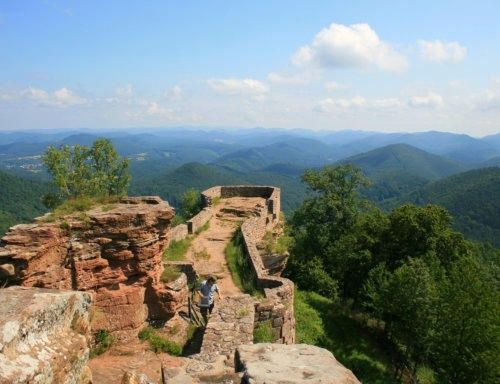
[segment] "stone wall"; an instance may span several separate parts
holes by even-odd
[[[179,241],[185,239],[188,235],[188,228],[187,224],[180,224],[172,228],[170,240],[173,241]]]
[[[194,234],[209,221],[212,217],[212,210],[208,207],[203,208],[198,214],[194,216],[189,220],[187,222],[188,233],[190,234]]]
[[[82,292],[62,291],[34,288],[11,287],[0,290],[0,384],[50,383],[73,384],[87,384],[91,382],[91,373],[87,365],[89,354],[89,336],[90,331],[89,318],[90,295]]]
[[[103,329],[111,331],[134,330],[142,327],[147,318],[169,319],[173,314],[170,294],[160,279],[163,268],[161,255],[169,240],[171,219],[175,216],[173,209],[158,197],[146,197],[136,198],[128,197],[105,209],[98,207],[86,212],[68,216],[53,222],[46,217],[34,224],[13,226],[3,239],[0,251],[1,279],[7,279],[9,285],[16,284],[28,287],[39,287],[61,289],[70,289],[90,292],[94,297],[96,312],[92,325],[94,330]]]
[[[275,187],[270,186],[238,185],[236,186],[219,186],[213,187],[202,192],[202,203],[207,207],[211,206],[214,199],[219,198],[242,197],[261,197],[266,199],[267,208],[270,215],[271,220],[275,221],[279,219],[280,207],[280,189]]]
[[[288,344],[295,343],[295,323],[293,302],[294,298],[294,285],[291,280],[275,276],[268,275],[257,247],[258,242],[263,238],[267,230],[271,230],[278,222],[280,211],[280,189],[268,186],[217,186],[202,192],[202,199],[205,204],[211,205],[216,197],[225,198],[238,196],[247,197],[261,197],[266,198],[266,206],[257,217],[249,218],[242,224],[241,229],[246,252],[258,287],[264,290],[265,298],[255,304],[255,327],[260,323],[265,323],[272,327],[275,342]]]

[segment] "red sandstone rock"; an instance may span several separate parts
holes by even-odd
[[[180,300],[184,300],[188,290],[176,292],[167,289],[160,279],[163,268],[161,255],[169,240],[170,223],[175,211],[158,197],[127,197],[110,210],[104,211],[99,207],[86,212],[82,221],[82,215],[69,216],[58,222],[48,223],[40,221],[34,224],[13,226],[4,238],[0,253],[1,278],[8,278],[9,284],[49,288],[82,290],[93,293],[96,310],[93,319],[93,328],[113,331],[140,328],[148,317],[166,319],[174,314]]]

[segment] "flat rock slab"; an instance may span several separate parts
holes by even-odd
[[[90,377],[86,366],[89,355],[88,339],[90,330],[89,319],[90,296],[82,292],[53,290],[34,288],[11,287],[0,290],[0,384],[51,383],[71,384],[78,383],[90,383]]]
[[[251,345],[242,345],[237,348],[236,357],[236,363],[238,370],[243,372],[243,382],[251,384],[292,384],[296,383],[319,384],[361,384],[353,373],[338,362],[331,352],[319,347],[302,344],[296,344],[288,345],[263,343]]]

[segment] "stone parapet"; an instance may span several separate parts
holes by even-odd
[[[262,239],[267,231],[272,229],[279,221],[280,209],[280,189],[270,186],[217,186],[202,192],[202,201],[210,207],[215,198],[246,197],[261,197],[266,199],[266,208],[260,211],[259,215],[248,219],[242,224],[241,229],[246,252],[258,287],[264,290],[265,299],[255,303],[255,325],[265,322],[272,328],[275,342],[288,344],[295,343],[295,323],[293,302],[294,298],[294,285],[291,280],[268,274],[257,247],[258,242]]]
[[[188,228],[187,224],[180,224],[172,228],[171,235],[171,241],[180,241],[184,239],[188,236]]]
[[[0,384],[50,383],[73,384],[87,384],[91,382],[91,374],[88,367],[90,327],[89,322],[90,295],[82,292],[52,290],[35,288],[11,287],[0,290],[0,363]]]
[[[206,207],[203,209],[197,214],[187,221],[187,225],[188,233],[190,234],[194,234],[209,221],[212,217],[212,211],[210,207]]]

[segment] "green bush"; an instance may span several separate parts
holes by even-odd
[[[254,329],[253,338],[254,336],[254,343],[271,343],[275,341],[274,338],[274,333],[272,327],[271,321],[264,321],[266,322],[261,322],[257,324],[257,325]]]
[[[106,330],[98,330],[95,335],[94,345],[91,349],[90,354],[90,358],[93,358],[102,354],[110,348],[114,342],[114,337]]]
[[[242,291],[250,294],[254,296],[262,296],[262,292],[256,287],[254,274],[248,258],[243,247],[243,238],[240,230],[237,230],[233,237],[224,250],[227,263],[233,280],[236,286]]]
[[[158,333],[153,327],[147,326],[139,332],[138,336],[140,340],[149,342],[152,351],[156,353],[164,352],[176,356],[180,356],[182,353],[182,346],[175,342],[171,341],[160,335]]]
[[[179,261],[184,260],[186,254],[192,242],[193,238],[189,236],[182,240],[177,241],[173,240],[170,243],[168,248],[164,251],[163,256],[163,261]]]
[[[168,265],[166,265],[163,272],[162,273],[160,280],[164,283],[168,283],[173,281],[180,277],[182,273],[176,266]]]

